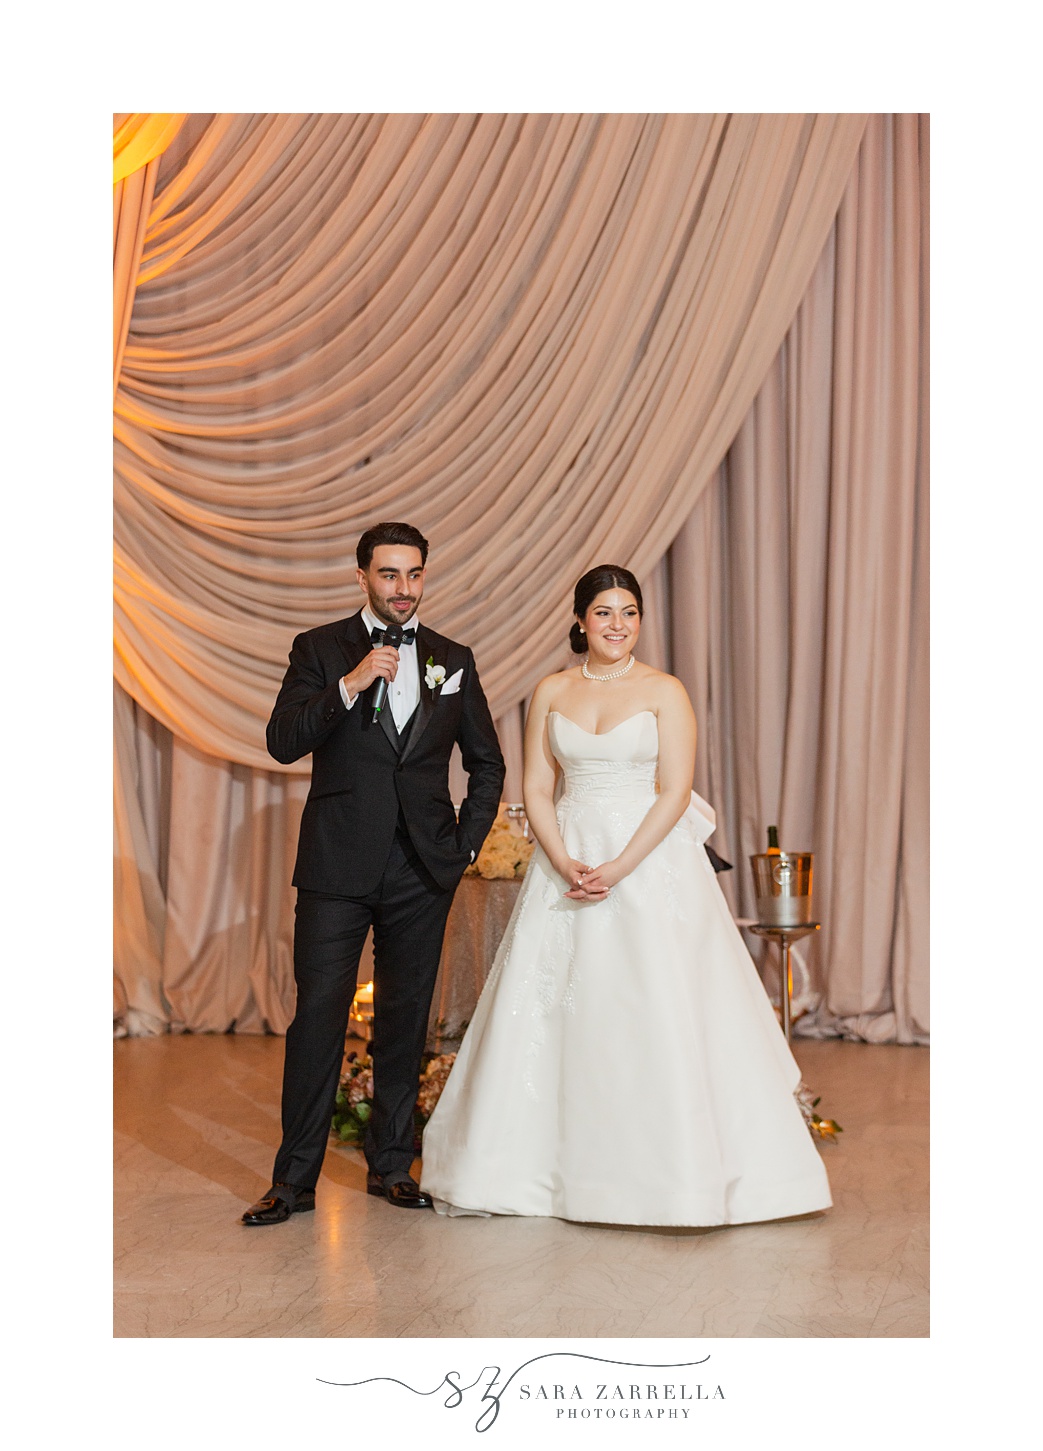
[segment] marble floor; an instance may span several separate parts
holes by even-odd
[[[928,1050],[921,1048],[798,1040],[794,1048],[805,1080],[822,1098],[819,1110],[844,1126],[838,1143],[823,1145],[835,1206],[823,1216],[711,1230],[627,1229],[510,1218],[448,1220],[426,1212],[403,1212],[365,1193],[365,1162],[355,1149],[331,1147],[320,1182],[316,1210],[272,1228],[247,1229],[237,1222],[242,1209],[266,1190],[279,1132],[278,1098],[283,1050],[282,1038],[226,1035],[120,1040],[115,1048],[115,1336],[120,1337],[926,1337],[928,1332]],[[619,1144],[619,1174],[627,1173],[626,1144]]]

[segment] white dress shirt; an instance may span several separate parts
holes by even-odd
[[[404,643],[398,648],[399,662],[395,680],[389,683],[388,695],[396,728],[401,732],[419,704],[420,694],[419,663],[415,637],[411,644]],[[362,609],[362,618],[368,634],[375,628],[386,629],[386,625],[375,617],[367,606]],[[350,710],[359,696],[348,694],[342,676],[339,681],[340,693],[346,707]],[[418,628],[418,621],[415,615],[404,628]],[[476,854],[473,849],[470,853],[470,861],[474,862]]]
[[[420,696],[419,663],[415,638],[412,643],[403,642],[398,648],[399,662],[395,680],[388,683],[388,697],[396,727],[401,732],[419,704]],[[362,609],[362,618],[368,635],[375,627],[384,630],[388,628],[384,622],[376,618],[367,606]],[[348,693],[342,676],[339,683],[341,696],[347,708],[351,709],[358,697]],[[415,615],[404,628],[418,628],[418,621]]]

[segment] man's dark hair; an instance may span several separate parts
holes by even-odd
[[[417,548],[421,552],[422,565],[426,565],[429,545],[427,539],[413,526],[398,522],[382,522],[365,531],[359,539],[356,549],[356,556],[358,567],[365,570],[369,567],[376,547],[383,545],[397,545]]]

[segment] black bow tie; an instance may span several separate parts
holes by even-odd
[[[374,627],[370,633],[371,643],[375,646],[379,646],[383,645],[385,639],[386,631],[379,627]],[[416,636],[416,629],[412,627],[402,630],[402,643],[409,645],[414,643]]]

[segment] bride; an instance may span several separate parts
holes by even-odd
[[[702,847],[714,824],[691,791],[696,737],[694,715],[681,682],[634,659],[643,606],[637,579],[623,567],[599,566],[576,584],[571,642],[583,663],[541,680],[532,699],[525,734],[524,801],[537,845],[505,935],[445,1088],[424,1133],[422,1185],[442,1213],[549,1215],[577,1221],[645,1225],[707,1226],[763,1220],[822,1210],[831,1204],[825,1171],[794,1096],[800,1075]]]

